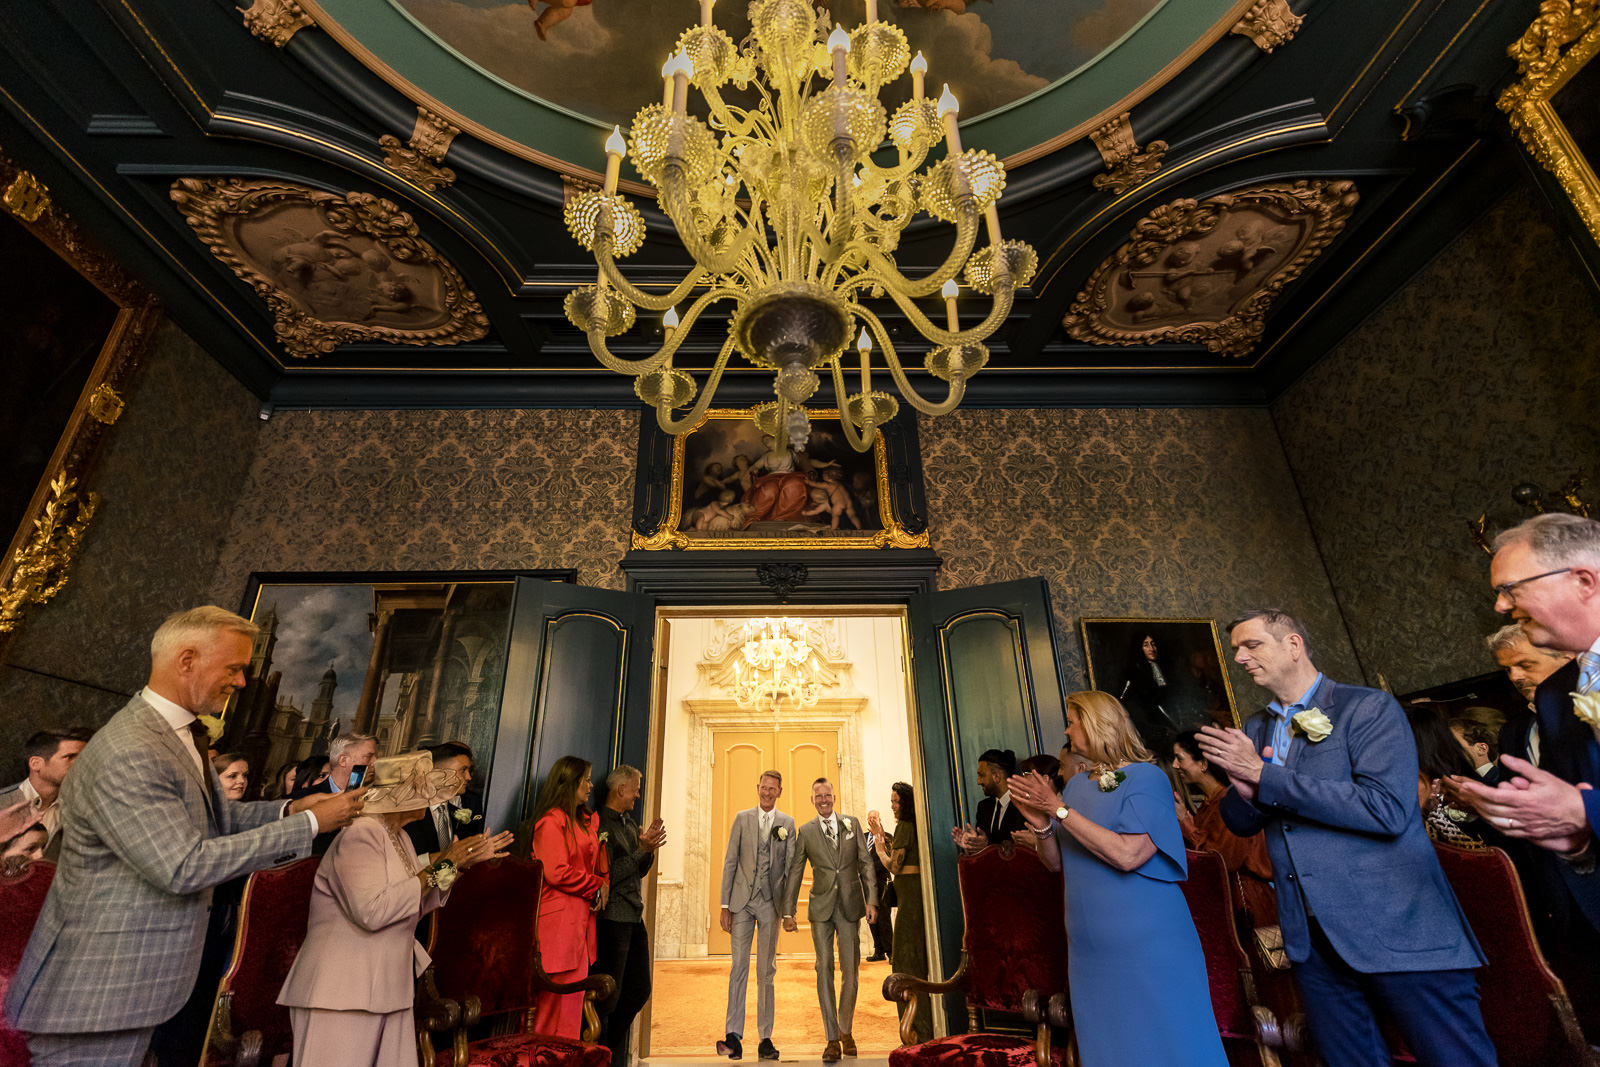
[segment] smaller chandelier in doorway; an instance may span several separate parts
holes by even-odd
[[[743,707],[766,713],[775,713],[786,704],[791,711],[817,704],[821,688],[817,675],[817,662],[814,651],[804,635],[804,624],[798,619],[769,619],[748,621],[744,626],[744,640],[741,657],[737,660],[734,687],[738,703]]]

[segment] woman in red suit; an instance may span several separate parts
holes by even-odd
[[[544,970],[557,982],[573,982],[585,978],[596,955],[596,914],[605,904],[609,884],[599,857],[605,855],[598,838],[598,816],[585,808],[592,788],[590,763],[575,756],[565,756],[556,761],[546,779],[535,807],[531,854],[543,863],[544,875],[538,922],[539,951]],[[534,1031],[578,1040],[581,1036],[583,993],[557,994],[540,992],[534,1005]]]

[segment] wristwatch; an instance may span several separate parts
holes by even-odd
[[[430,886],[441,892],[446,892],[459,876],[459,870],[453,861],[446,859],[439,859],[427,868],[424,873]]]
[[[1069,816],[1071,811],[1070,807],[1064,804],[1055,808],[1054,817],[1059,822],[1065,822]]]

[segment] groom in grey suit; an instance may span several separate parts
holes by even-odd
[[[822,1058],[825,1063],[837,1062],[842,1055],[856,1056],[857,1049],[851,1032],[858,985],[860,921],[864,915],[870,925],[877,917],[877,892],[861,822],[848,816],[835,815],[833,787],[825,777],[814,781],[811,800],[819,816],[801,827],[788,861],[784,899],[784,928],[791,933],[797,929],[795,914],[806,861],[811,861],[813,876],[807,911],[816,955],[817,988],[827,1042]],[[842,981],[836,1008],[833,978],[833,942],[838,941]]]
[[[774,988],[779,907],[789,848],[795,836],[794,818],[774,809],[783,788],[780,772],[769,769],[758,780],[758,807],[739,812],[734,818],[726,854],[721,885],[720,929],[732,934],[732,965],[729,981],[725,1040],[717,1042],[717,1052],[736,1060],[741,1058],[752,935],[756,935],[758,968],[757,1018],[760,1038],[759,1059],[778,1060],[779,1052],[771,1040],[775,1009]]]

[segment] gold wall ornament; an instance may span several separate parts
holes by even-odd
[[[3,202],[10,212],[26,223],[35,223],[52,207],[48,189],[31,172],[23,170],[18,172],[3,194]]]
[[[28,607],[48,603],[67,585],[71,563],[98,506],[98,497],[95,493],[79,494],[76,480],[63,471],[50,482],[50,494],[39,517],[34,524],[33,534],[14,554],[12,567],[4,585],[0,587],[0,633],[10,633],[16,629]]]
[[[404,145],[393,134],[380,137],[380,145],[385,151],[385,163],[394,172],[430,192],[454,183],[456,175],[453,169],[442,165],[453,138],[461,133],[461,129],[427,108],[420,107],[408,145]]]
[[[1157,209],[1134,226],[1132,239],[1095,270],[1062,322],[1071,337],[1094,344],[1137,345],[1164,343],[1202,344],[1213,352],[1237,358],[1248,354],[1263,333],[1265,313],[1279,292],[1323,251],[1348,220],[1360,197],[1353,182],[1320,180],[1269,184],[1210,197],[1204,200],[1179,199]]]
[[[389,200],[361,192],[335,194],[276,180],[205,179],[185,178],[173,182],[169,196],[210,251],[256,291],[276,317],[275,332],[289,355],[307,359],[330,352],[341,343],[372,341],[417,345],[452,345],[481,338],[488,332],[488,318],[457,270],[423,239],[412,217]]]
[[[313,25],[314,21],[295,0],[255,0],[252,6],[242,11],[244,23],[253,35],[281,48],[301,29]]]
[[[1231,33],[1248,37],[1263,52],[1270,53],[1293,38],[1304,21],[1304,16],[1295,14],[1286,0],[1258,0],[1231,29]]]
[[[1160,167],[1168,145],[1162,140],[1151,141],[1141,153],[1132,131],[1130,111],[1122,114],[1093,131],[1090,135],[1106,166],[1106,172],[1095,176],[1092,180],[1094,188],[1119,196],[1153,175]]]
[[[90,416],[97,421],[108,426],[113,425],[119,418],[125,408],[125,402],[109,383],[102,382],[89,394],[87,410]]]
[[[1600,0],[1542,0],[1539,16],[1507,52],[1518,63],[1518,80],[1505,90],[1496,102],[1533,158],[1557,179],[1592,238],[1600,244],[1600,179],[1554,108],[1553,99],[1569,80],[1600,52]]]

